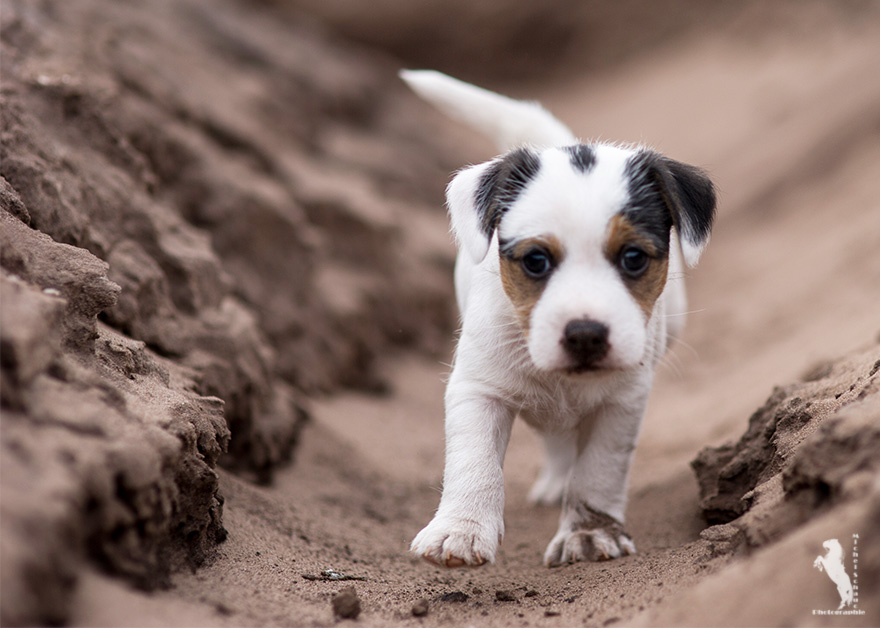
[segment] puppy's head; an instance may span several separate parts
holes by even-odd
[[[626,368],[639,363],[645,355],[648,323],[668,278],[671,232],[675,227],[685,262],[694,266],[707,242],[715,210],[714,187],[702,171],[645,149],[630,150],[604,144],[578,145],[541,151],[520,148],[494,160],[460,171],[450,184],[446,194],[454,233],[461,249],[477,263],[484,259],[496,233],[501,282],[527,340],[530,356],[539,369],[572,372]]]

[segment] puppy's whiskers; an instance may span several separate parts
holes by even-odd
[[[682,312],[662,314],[665,318],[669,318],[685,316],[693,314],[697,314],[706,311],[705,309],[697,309],[699,310],[694,310]]]
[[[486,325],[482,328],[487,330],[491,329],[502,329],[509,328],[518,329],[519,325],[518,321],[508,321],[493,325]]]
[[[678,355],[671,349],[668,349],[664,352],[656,351],[661,354],[657,356],[657,364],[668,369],[677,377],[681,377],[683,373],[682,361]]]
[[[675,339],[674,344],[679,345],[686,349],[690,351],[690,352],[694,357],[699,358],[699,353],[696,348],[695,348],[690,344],[679,337]]]

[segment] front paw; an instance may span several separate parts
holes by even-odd
[[[448,567],[479,566],[487,562],[494,562],[499,542],[503,533],[503,524],[484,524],[471,519],[459,518],[435,517],[415,538],[412,542],[410,550],[430,562],[440,566]]]
[[[579,530],[556,535],[549,545],[545,553],[544,562],[547,567],[555,567],[570,563],[586,561],[603,561],[635,553],[636,549],[634,543],[626,533],[615,534],[603,528],[588,530]]]
[[[585,561],[602,561],[636,553],[636,549],[632,540],[619,522],[609,516],[591,510],[577,522],[568,526],[562,526],[548,546],[544,558],[544,563],[549,567],[554,567],[569,563]]]

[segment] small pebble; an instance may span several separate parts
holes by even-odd
[[[411,611],[413,616],[420,617],[427,616],[429,609],[429,603],[427,599],[423,598],[416,601],[413,605]]]
[[[496,601],[501,602],[512,602],[518,600],[515,596],[512,591],[506,590],[496,590],[495,595]]]
[[[344,619],[356,619],[359,615],[361,610],[359,598],[354,587],[347,587],[335,595],[332,599],[332,604],[334,616]]]
[[[470,599],[468,595],[460,591],[454,591],[442,595],[437,599],[441,602],[463,603]]]

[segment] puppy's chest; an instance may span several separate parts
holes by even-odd
[[[573,429],[584,421],[592,418],[600,407],[613,395],[614,386],[581,380],[571,380],[559,377],[547,377],[540,374],[531,377],[527,376],[520,378],[519,387],[511,392],[511,398],[519,412],[520,417],[533,427],[542,431],[557,431]]]

